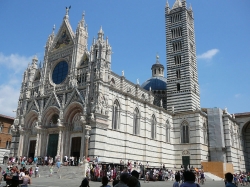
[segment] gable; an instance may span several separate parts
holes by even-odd
[[[57,96],[53,91],[50,97],[46,102],[45,106],[43,110],[45,111],[48,107],[53,106],[57,106],[55,107],[61,108],[61,105]]]
[[[66,20],[68,19],[64,20],[57,34],[53,43],[53,49],[52,49],[53,51],[69,46],[73,44],[74,33],[70,25],[68,20]]]

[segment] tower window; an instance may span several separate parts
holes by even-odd
[[[177,38],[182,36],[182,28],[180,27],[176,28],[175,28],[171,30],[171,37],[173,38]]]
[[[182,48],[182,42],[180,41],[178,42],[174,42],[173,45],[173,51],[180,51]]]
[[[181,78],[180,71],[180,69],[179,69],[177,70],[176,71],[176,76],[177,78]]]
[[[179,54],[178,56],[174,56],[175,65],[176,64],[181,64],[181,56]]]
[[[180,91],[180,83],[177,83],[177,91]]]
[[[120,106],[118,101],[116,100],[114,103],[112,111],[112,129],[119,129],[120,121]]]
[[[194,91],[196,94],[196,85],[194,85]]]
[[[189,127],[187,123],[183,123],[181,129],[181,143],[189,143]]]
[[[179,13],[180,14],[175,14],[170,17],[170,19],[171,23],[175,23],[176,22],[181,21],[181,14]]]
[[[154,139],[156,138],[156,120],[154,115],[153,114],[151,121],[151,138]]]

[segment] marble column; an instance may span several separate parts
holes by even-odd
[[[90,138],[89,133],[90,129],[91,131],[91,126],[87,125],[85,125],[85,132],[86,130],[85,139],[85,159],[83,161],[83,176],[86,177],[86,173],[88,165],[88,159],[87,161],[88,153],[88,148],[89,136]]]
[[[39,140],[39,131],[37,131],[36,143],[35,150],[35,156],[38,156],[37,151],[38,153]]]
[[[21,156],[23,156],[23,152],[24,138],[24,131],[22,130],[18,131],[20,132],[20,136],[18,150],[18,154],[19,158]]]
[[[91,126],[87,125],[85,125],[86,134],[85,137],[85,159],[87,159],[88,155],[88,150],[89,140],[90,136],[89,135],[89,131],[91,130]]]
[[[57,158],[60,154],[61,157],[60,152],[62,144],[61,146],[61,144],[62,130],[63,129],[59,128],[59,134],[58,141],[57,154]]]

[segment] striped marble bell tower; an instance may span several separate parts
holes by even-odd
[[[167,109],[175,112],[188,111],[192,111],[200,108],[200,96],[198,80],[198,76],[196,58],[196,47],[195,43],[194,22],[193,12],[191,7],[187,9],[186,4],[186,0],[176,0],[171,10],[168,3],[168,1],[165,8],[166,39],[167,70],[167,102],[168,104]]]

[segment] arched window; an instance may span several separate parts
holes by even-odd
[[[177,91],[180,91],[180,83],[177,83]]]
[[[112,110],[112,129],[119,129],[120,119],[120,106],[118,101],[116,100],[114,103]]]
[[[140,134],[140,116],[138,108],[136,108],[133,115],[133,133],[137,135]]]
[[[204,144],[207,144],[208,143],[207,138],[207,127],[205,123],[203,125],[203,134]]]
[[[168,120],[166,123],[166,142],[170,142],[170,125]]]
[[[184,122],[181,127],[181,143],[189,143],[189,127],[187,122]]]
[[[151,121],[151,138],[154,139],[156,138],[156,119],[154,115],[153,114]]]

